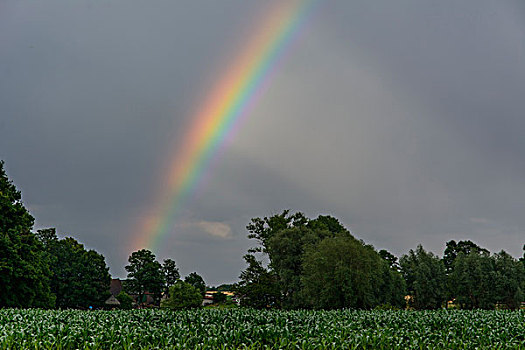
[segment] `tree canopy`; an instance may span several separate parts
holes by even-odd
[[[0,160],[0,307],[53,307],[55,300],[50,288],[51,273],[41,245],[32,232],[34,219],[23,205],[21,199],[21,194],[8,178],[4,169],[4,163]]]
[[[425,251],[420,244],[416,250],[410,250],[408,254],[402,256],[400,260],[401,271],[405,279],[407,290],[411,296],[410,305],[417,309],[436,309],[441,308],[446,299],[446,277],[444,264],[439,258],[432,253]]]
[[[93,250],[86,250],[84,246],[71,237],[60,239],[59,240],[54,229],[46,229],[37,231],[37,236],[43,245],[47,258],[50,263],[50,268],[53,277],[51,281],[51,290],[56,297],[56,306],[60,308],[86,308],[90,306],[102,306],[104,302],[109,296],[109,287],[111,278],[109,274],[109,268],[106,266],[105,259],[102,255]]]
[[[128,272],[127,291],[137,295],[139,303],[144,302],[144,297],[146,292],[152,293],[155,300],[159,302],[165,283],[165,277],[160,263],[156,261],[155,255],[150,251],[146,249],[143,249],[132,253],[128,260],[129,264],[125,268]]]
[[[170,259],[167,259],[163,260],[162,270],[164,274],[165,280],[165,285],[166,291],[180,279],[180,276],[179,271],[174,260]]]
[[[179,280],[173,285],[169,289],[169,295],[168,299],[162,301],[161,306],[164,308],[175,310],[194,308],[201,306],[203,298],[200,290],[195,287],[189,283]]]
[[[203,279],[200,275],[195,272],[193,272],[189,274],[189,275],[185,277],[184,282],[185,282],[190,284],[199,290],[202,295],[203,297],[206,291],[206,287],[205,283]]]
[[[274,305],[285,308],[332,308],[347,307],[370,308],[383,304],[394,306],[403,306],[404,286],[401,276],[395,269],[391,269],[385,260],[370,246],[354,238],[348,230],[335,218],[322,215],[315,219],[310,219],[300,212],[292,214],[287,210],[270,217],[252,219],[247,228],[249,232],[248,238],[256,240],[257,245],[249,250],[250,254],[244,257],[249,266],[240,276],[241,281],[239,290],[253,307],[266,307]],[[262,254],[263,258],[269,260],[267,269],[253,254]]]

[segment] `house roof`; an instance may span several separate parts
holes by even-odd
[[[111,295],[105,302],[106,305],[113,305],[117,306],[121,304],[120,303],[115,297],[116,296]]]

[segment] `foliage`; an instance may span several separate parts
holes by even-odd
[[[235,285],[233,284],[222,284],[215,289],[218,291],[233,291],[235,287]]]
[[[110,275],[103,256],[93,250],[86,250],[83,245],[72,238],[68,237],[61,240],[57,238],[56,233],[54,229],[46,229],[38,231],[37,235],[45,249],[46,255],[51,264],[51,269],[53,276],[51,283],[51,289],[56,297],[56,306],[60,308],[86,308],[90,306],[101,306],[109,296]]]
[[[227,299],[227,295],[221,292],[218,292],[213,294],[213,299],[214,303],[222,303],[226,301]]]
[[[396,271],[400,271],[400,267],[398,262],[398,258],[391,253],[384,249],[383,249],[378,252],[381,258],[382,258],[387,262],[390,268]]]
[[[277,276],[264,268],[261,262],[256,259],[254,255],[248,254],[243,257],[248,265],[247,269],[241,272],[240,279],[237,290],[241,297],[241,305],[258,309],[271,308],[280,307],[280,290],[277,281]]]
[[[161,264],[155,260],[155,255],[150,251],[146,249],[143,249],[132,253],[128,260],[129,264],[125,268],[128,273],[128,280],[126,284],[126,292],[137,295],[139,303],[143,301],[146,292],[152,293],[156,302],[160,301],[161,294],[164,288],[165,283],[165,279]]]
[[[447,274],[451,273],[453,268],[456,257],[461,253],[465,255],[469,255],[471,253],[475,253],[488,254],[489,251],[479,246],[473,242],[469,240],[456,242],[455,240],[451,240],[446,243],[446,248],[444,252],[443,261]]]
[[[501,303],[510,309],[516,309],[520,307],[521,302],[525,300],[524,296],[525,286],[525,268],[522,264],[507,253],[502,251],[493,256],[494,262],[495,281],[494,288],[497,302]]]
[[[478,349],[521,349],[525,347],[525,311],[466,311],[458,310],[453,312],[437,311],[412,312],[408,311],[378,311],[346,310],[320,311],[302,310],[294,311],[236,309],[195,309],[176,312],[167,312],[163,310],[96,311],[62,310],[28,310],[0,309],[0,349],[116,349],[275,349]]]
[[[170,259],[166,259],[163,261],[162,270],[163,271],[165,278],[165,285],[166,291],[173,285],[174,285],[176,281],[180,279],[180,276],[179,271],[174,260]]]
[[[241,289],[246,300],[241,299],[241,303],[247,304],[253,307],[264,307],[261,300],[266,300],[266,306],[280,306],[287,309],[354,307],[369,308],[382,303],[402,305],[404,289],[402,278],[396,270],[390,269],[373,248],[354,238],[346,228],[336,219],[330,216],[319,216],[315,219],[310,219],[301,213],[292,214],[287,209],[280,214],[269,217],[252,219],[247,228],[249,232],[248,237],[255,240],[258,246],[249,251],[256,253],[261,253],[267,257],[269,262],[267,270],[252,256],[248,255],[244,257],[249,267],[241,277]],[[264,281],[264,285],[254,285]],[[279,293],[275,293],[278,287]]]
[[[199,289],[188,283],[183,281],[179,280],[174,285],[169,288],[169,295],[168,299],[162,301],[161,306],[172,310],[177,310],[195,308],[202,306],[202,295]]]
[[[460,252],[455,259],[452,271],[449,276],[450,281],[449,286],[451,286],[450,290],[455,299],[454,303],[463,309],[492,309],[495,305],[495,295],[494,291],[495,275],[493,261],[488,254],[482,254],[476,251],[468,254]]]
[[[133,303],[133,298],[123,291],[121,291],[116,297],[116,298],[120,303],[120,308],[125,310],[129,310],[132,309]]]
[[[426,252],[420,244],[416,250],[410,250],[408,254],[401,257],[400,262],[401,270],[406,282],[407,290],[411,297],[410,305],[416,309],[437,309],[441,307],[446,300],[446,278],[445,269],[442,261],[431,252]]]
[[[193,272],[186,276],[184,280],[185,282],[190,284],[199,290],[203,297],[206,291],[206,286],[204,281],[202,277],[195,272]]]
[[[50,290],[50,278],[49,263],[45,257],[41,245],[32,232],[31,232],[34,220],[21,202],[21,194],[7,176],[4,170],[4,163],[0,160],[0,307],[52,307],[54,303],[54,297]]]
[[[303,277],[304,289],[303,296],[308,303],[315,308],[327,309],[348,308],[371,308],[379,305],[386,304],[399,306],[403,304],[403,292],[401,276],[395,271],[391,270],[386,262],[369,246],[364,245],[349,235],[345,236],[326,238],[317,245],[310,248],[304,259],[304,273]],[[398,285],[392,285],[396,279],[396,275]]]

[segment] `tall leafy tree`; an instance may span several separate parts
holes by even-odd
[[[253,218],[247,228],[249,232],[248,238],[255,240],[257,242],[257,246],[250,249],[249,252],[254,253],[260,253],[267,258],[269,263],[268,270],[271,274],[263,278],[265,283],[277,283],[270,290],[281,290],[278,304],[288,308],[299,307],[301,299],[299,295],[300,288],[301,262],[305,241],[303,237],[311,232],[307,227],[309,220],[301,212],[290,214],[290,210],[284,210],[281,214],[277,214],[270,217],[258,218]],[[255,258],[248,257],[249,261],[245,259],[249,265],[254,268],[256,267]],[[258,287],[254,285],[252,291],[259,291]],[[268,278],[271,275],[276,278]],[[264,288],[268,289],[269,285]]]
[[[494,288],[495,278],[495,273],[493,259],[486,253],[482,253],[475,251],[468,254],[460,252],[455,259],[452,271],[449,276],[450,293],[455,297],[455,304],[464,309],[493,309],[496,301]]]
[[[0,160],[0,307],[52,307],[54,303],[54,297],[50,290],[50,275],[49,266],[40,243],[31,231],[34,220],[21,202],[21,194],[7,176],[4,169],[4,163]]]
[[[166,291],[180,279],[180,276],[179,271],[174,260],[170,259],[166,259],[163,261],[162,270],[163,271],[165,278],[165,287]]]
[[[494,254],[495,283],[494,285],[495,293],[497,297],[497,302],[504,304],[507,308],[516,309],[520,307],[521,302],[525,300],[525,269],[522,263],[517,260],[504,251],[499,252],[501,253]]]
[[[129,264],[125,268],[128,273],[128,280],[126,286],[128,292],[137,295],[139,303],[144,302],[144,297],[146,292],[152,293],[156,302],[160,301],[161,294],[164,288],[165,282],[165,277],[160,263],[156,261],[155,255],[150,251],[146,249],[143,249],[132,253],[128,260]]]
[[[446,276],[444,264],[437,256],[430,252],[426,252],[420,244],[416,250],[410,250],[408,254],[401,257],[400,262],[401,270],[406,282],[407,290],[411,296],[411,305],[417,309],[436,309],[441,307],[446,300]]]
[[[479,246],[475,243],[469,240],[456,242],[455,240],[451,240],[446,243],[446,247],[444,252],[443,261],[447,274],[451,273],[453,268],[454,262],[459,253],[463,253],[465,255],[472,253],[479,253],[488,254],[489,252],[488,250]]]
[[[269,250],[271,261],[271,266],[278,278],[278,282],[282,297],[282,306],[287,309],[304,307],[304,300],[301,295],[302,286],[301,277],[303,270],[302,265],[304,252],[307,245],[306,241],[315,239],[312,231],[305,226],[289,228],[277,232],[269,241]]]
[[[104,302],[109,296],[110,277],[108,268],[102,255],[93,250],[86,250],[82,244],[70,237],[59,240],[54,229],[46,229],[37,231],[37,236],[42,243],[45,249],[47,258],[50,264],[53,277],[51,281],[51,289],[56,297],[56,306],[60,308],[86,308],[89,306],[102,306]]]
[[[205,283],[203,279],[200,275],[195,272],[193,272],[186,276],[184,280],[185,282],[190,284],[196,288],[201,292],[201,293],[203,297],[206,291],[206,287]]]
[[[325,309],[348,308],[371,308],[379,305],[386,304],[393,306],[402,306],[404,290],[401,277],[398,272],[390,269],[388,265],[371,246],[367,246],[350,235],[339,236],[326,238],[317,245],[309,247],[304,259],[304,272],[302,279],[304,286],[303,296],[312,307]]]
[[[237,291],[241,296],[241,305],[259,309],[272,308],[280,307],[281,299],[281,294],[276,275],[263,266],[262,262],[258,261],[253,254],[245,254],[244,259],[249,266],[242,272],[241,271],[240,280],[237,287]]]
[[[249,266],[241,276],[243,288],[251,303],[257,298],[249,293],[261,293],[261,290],[268,291],[280,290],[279,294],[270,294],[280,301],[273,303],[289,309],[309,307],[330,308],[352,305],[354,307],[369,307],[380,303],[399,304],[403,291],[403,282],[399,274],[389,268],[371,246],[367,246],[362,242],[355,239],[350,233],[336,218],[321,215],[314,219],[310,219],[300,212],[293,214],[286,210],[279,214],[263,218],[254,218],[248,226],[249,238],[257,241],[257,247],[250,249],[251,253],[262,253],[269,263],[267,269],[251,255],[244,256]],[[364,293],[356,289],[343,294],[348,298],[358,295],[359,301],[341,301],[339,288],[345,283],[350,283],[341,271],[353,271],[362,277],[367,273],[366,284],[360,285],[375,291]],[[341,254],[337,254],[339,247],[332,245],[330,239],[337,239],[345,243],[354,242],[344,247],[349,254],[354,253],[354,260],[362,259],[377,267],[377,272],[364,268],[360,270]],[[245,278],[255,272],[262,277],[255,283],[247,283]],[[265,283],[275,283],[275,286],[264,285],[264,290],[260,281],[264,277]],[[326,281],[324,285],[317,287],[318,281]],[[334,268],[340,278],[333,278]],[[356,252],[350,251],[353,246],[358,247]]]
[[[258,245],[249,250],[250,253],[268,253],[269,240],[278,232],[285,229],[295,227],[304,226],[309,221],[303,214],[299,212],[291,215],[289,210],[284,210],[281,214],[277,214],[270,217],[258,218],[252,218],[250,223],[246,227],[249,233],[248,238],[256,241]]]

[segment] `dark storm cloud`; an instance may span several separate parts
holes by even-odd
[[[525,107],[525,9],[521,2],[324,1],[264,95],[209,175],[207,183],[188,204],[158,256],[175,258],[183,274],[196,270],[211,284],[235,281],[242,266],[242,256],[249,244],[244,227],[252,216],[267,216],[287,208],[305,211],[311,217],[323,212],[339,217],[358,237],[400,255],[419,243],[440,254],[447,239],[471,239],[493,250],[505,249],[517,257],[523,244],[525,181]],[[194,112],[219,71],[235,58],[244,38],[263,11],[262,2],[228,1],[156,2],[6,2],[0,8],[0,155],[40,227],[56,226],[61,234],[71,235],[106,255],[112,273],[123,277],[132,232],[163,186],[162,176]]]

